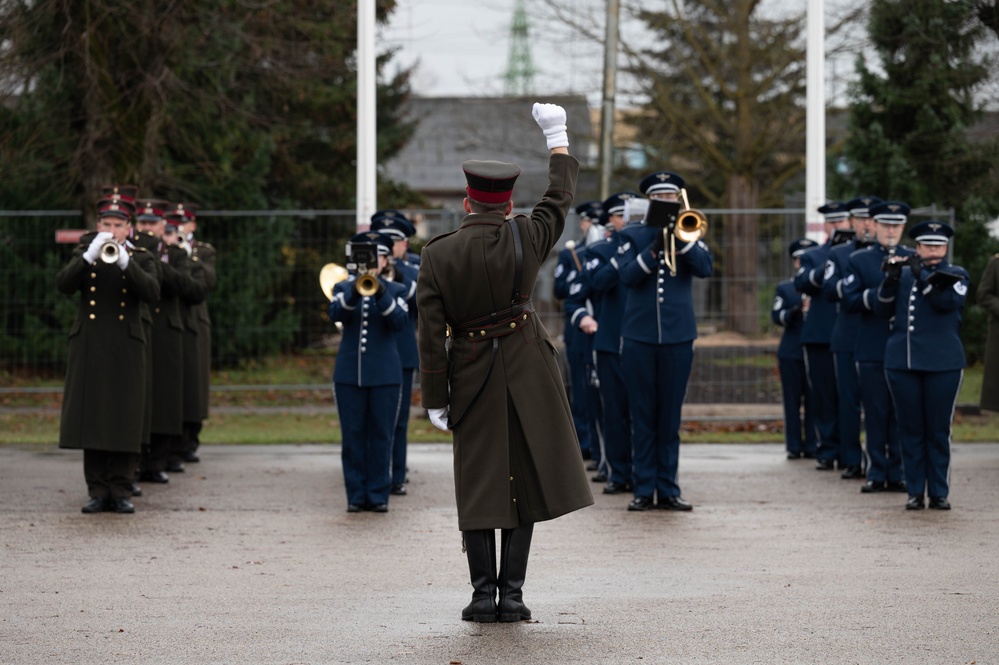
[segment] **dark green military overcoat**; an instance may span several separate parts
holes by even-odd
[[[69,351],[60,430],[60,448],[140,453],[146,394],[146,357],[147,339],[140,312],[140,302],[155,302],[160,295],[154,256],[141,248],[129,249],[130,261],[124,272],[116,264],[99,261],[92,265],[82,258],[86,245],[75,248],[72,259],[56,276],[57,287],[65,294],[80,293],[80,308],[69,333]]]
[[[209,395],[211,360],[211,322],[205,298],[216,282],[215,261],[216,252],[212,245],[196,240],[191,247],[191,274],[199,286],[182,299],[182,314],[185,321],[184,364],[184,422],[200,422],[209,416]]]
[[[423,250],[417,290],[422,400],[424,408],[450,407],[452,423],[462,419],[453,432],[454,470],[459,530],[506,528],[551,519],[593,503],[560,374],[555,359],[556,351],[545,328],[534,314],[527,316],[511,334],[498,338],[493,358],[493,342],[456,335],[446,351],[445,329],[509,308],[514,287],[514,240],[512,230],[501,215],[475,213],[466,217],[458,231],[435,238]],[[532,294],[539,269],[560,235],[574,194],[578,162],[569,155],[555,154],[550,157],[549,186],[529,218],[517,218],[523,245],[522,294]]]
[[[976,296],[978,304],[984,308],[989,316],[987,341],[980,402],[981,408],[993,411],[999,411],[999,255],[995,255],[989,261],[978,286]]]

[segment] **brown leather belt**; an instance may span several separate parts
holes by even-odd
[[[529,316],[535,312],[533,301],[529,300],[526,302],[461,325],[452,327],[451,334],[453,339],[471,339],[476,341],[490,339],[510,334],[527,323]]]

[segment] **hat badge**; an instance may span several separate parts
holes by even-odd
[[[622,201],[626,201],[632,198],[633,198],[631,194],[624,193],[619,196],[619,197]]]
[[[886,207],[892,212],[898,212],[901,208],[901,206],[892,204],[894,205],[890,205]]]
[[[935,232],[939,231],[940,228],[942,228],[942,225],[937,223],[931,223],[927,226],[929,227],[931,231]]]
[[[870,206],[873,200],[871,197],[866,197],[861,199],[861,200],[866,206]]]
[[[661,181],[659,182],[664,182],[670,179],[671,175],[664,173],[660,173],[655,176]]]

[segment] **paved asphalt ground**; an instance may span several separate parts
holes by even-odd
[[[428,663],[907,663],[999,663],[999,444],[954,445],[952,512],[903,510],[904,494],[861,495],[860,483],[815,470],[809,460],[786,461],[779,445],[684,445],[680,480],[693,513],[627,513],[628,497],[597,494],[595,506],[537,527],[524,596],[536,620],[515,624],[473,624],[459,620],[471,593],[456,524],[449,445],[412,446],[410,496],[393,498],[388,514],[346,514],[338,446],[206,447],[201,462],[163,486],[146,486],[135,515],[81,515],[85,496],[80,453],[38,448],[0,447],[0,663]]]

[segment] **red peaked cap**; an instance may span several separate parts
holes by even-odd
[[[511,200],[515,183],[521,172],[521,168],[515,164],[489,160],[470,160],[462,163],[462,169],[465,175],[467,183],[466,190],[470,199],[484,203],[503,203]]]

